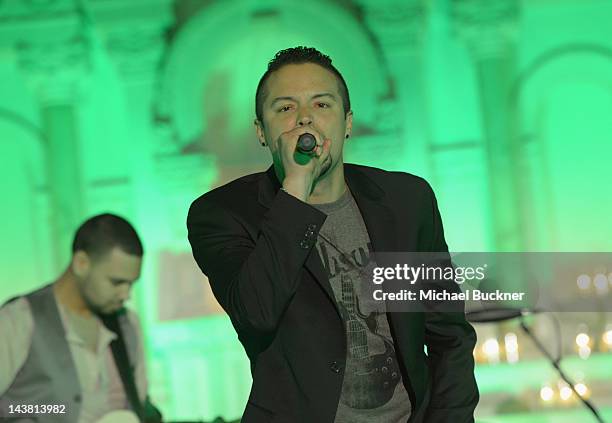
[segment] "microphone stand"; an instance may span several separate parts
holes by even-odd
[[[553,357],[526,324],[522,314],[521,314],[519,319],[521,328],[525,333],[534,343],[539,350],[550,362],[557,371],[561,377],[570,387],[584,405],[588,408],[599,423],[605,423],[594,405],[588,400],[578,393],[575,388],[574,384],[560,366],[559,361]]]

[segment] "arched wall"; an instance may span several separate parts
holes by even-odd
[[[532,219],[527,221],[527,231],[532,248],[565,251],[609,251],[612,243],[608,234],[612,233],[612,223],[609,218],[612,201],[610,194],[609,158],[612,150],[612,50],[600,44],[572,44],[553,49],[534,60],[523,73],[516,88],[517,100],[521,110],[521,124],[531,200]]]

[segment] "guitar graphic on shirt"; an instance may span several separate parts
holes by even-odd
[[[348,275],[341,274],[341,299],[339,306],[342,316],[346,322],[348,354],[342,398],[344,402],[352,408],[361,409],[370,409],[380,407],[390,400],[400,379],[400,371],[396,360],[393,344],[383,336],[377,333],[378,325],[375,318],[383,313],[373,312],[365,316],[359,308],[359,303],[354,291],[352,280]],[[368,329],[371,334],[381,338],[385,346],[385,352],[370,356],[367,335]],[[366,327],[360,317],[369,323]],[[371,324],[374,328],[370,328]]]

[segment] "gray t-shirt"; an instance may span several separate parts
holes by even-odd
[[[369,294],[366,284],[367,267],[372,265],[370,257],[371,246],[369,237],[360,212],[348,188],[339,200],[331,203],[312,205],[328,215],[320,231],[316,246],[329,279],[345,325],[347,340],[346,370],[344,374],[342,391],[334,423],[405,423],[411,412],[411,402],[403,384],[387,319],[384,303],[375,301]]]

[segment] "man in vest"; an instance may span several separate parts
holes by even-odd
[[[136,315],[123,307],[129,298],[131,289],[140,276],[143,247],[135,230],[124,218],[111,214],[101,214],[91,218],[81,225],[74,238],[70,264],[60,277],[52,283],[26,295],[11,300],[0,309],[0,418],[14,418],[19,421],[58,422],[95,422],[114,410],[131,409],[135,416],[144,417],[147,388],[141,329]]]

